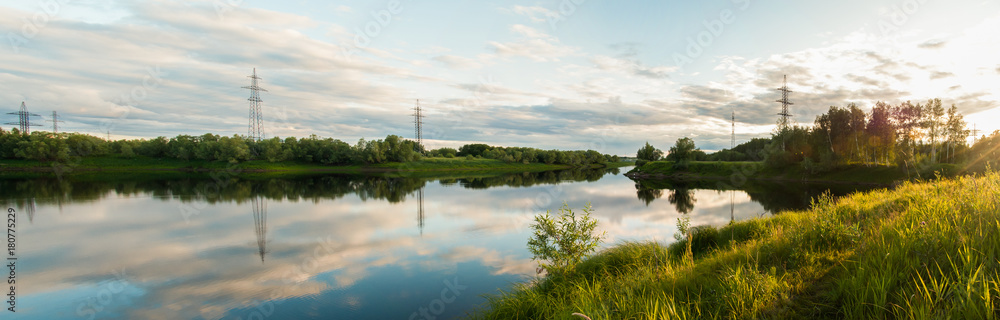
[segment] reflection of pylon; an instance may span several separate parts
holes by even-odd
[[[35,214],[36,205],[35,207],[35,199],[33,198],[32,197],[26,205],[26,210],[25,210],[27,214],[29,219],[29,223],[33,223],[33,219]]]
[[[266,199],[259,195],[252,198],[253,214],[254,218],[256,238],[260,257],[263,264],[266,250],[266,234],[267,230],[266,223],[267,208]]]
[[[18,125],[20,133],[26,134],[30,133],[30,127],[39,125],[30,123],[30,117],[33,116],[40,116],[40,115],[28,112],[25,104],[23,100],[19,110],[20,111],[7,113],[7,114],[16,115],[18,116],[18,122],[9,122],[5,124],[12,125]]]
[[[418,206],[418,228],[419,226],[421,237],[423,233],[424,221],[424,191],[422,187],[418,191],[418,199],[419,203]]]

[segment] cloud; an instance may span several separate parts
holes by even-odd
[[[917,46],[918,48],[927,49],[939,49],[944,47],[947,43],[946,41],[942,40],[929,40],[925,42],[918,45]]]
[[[643,65],[637,60],[631,60],[614,58],[605,56],[598,55],[591,58],[591,62],[595,64],[598,68],[602,70],[619,72],[625,74],[658,79],[668,78],[670,73],[678,71],[678,67],[647,67]]]
[[[434,60],[441,63],[450,68],[455,69],[463,69],[463,70],[480,68],[481,64],[476,61],[476,60],[458,56],[452,55],[440,55],[432,58]]]
[[[527,26],[518,24],[510,27],[510,31],[520,36],[518,40],[510,42],[504,42],[490,41],[488,45],[497,55],[504,56],[517,56],[526,57],[537,62],[552,62],[559,61],[560,58],[577,53],[577,49],[563,45],[554,37]]]
[[[522,15],[528,17],[531,21],[536,22],[544,22],[550,19],[558,16],[558,13],[543,7],[537,6],[527,6],[515,5],[511,11],[517,14]]]
[[[955,75],[954,73],[950,72],[937,71],[933,71],[930,75],[930,79],[932,80],[941,79],[952,77],[956,76]]]

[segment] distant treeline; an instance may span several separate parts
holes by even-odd
[[[910,168],[930,163],[948,163],[963,164],[972,169],[983,169],[988,166],[997,167],[1000,154],[1000,131],[978,138],[976,144],[971,146],[966,142],[970,132],[964,117],[954,105],[947,109],[943,107],[940,99],[931,99],[924,104],[908,102],[895,105],[878,102],[868,113],[853,103],[844,108],[831,106],[827,112],[816,117],[813,127],[792,126],[784,130],[777,130],[770,139],[755,139],[731,149],[726,149],[710,154],[696,150],[688,155],[688,160],[717,161],[765,161],[769,166],[779,168],[799,164],[810,170],[821,170],[844,164],[883,165],[894,165]],[[646,154],[656,154],[647,150]]]
[[[202,201],[212,204],[231,202],[241,203],[257,196],[275,200],[294,201],[308,201],[335,200],[353,194],[362,200],[376,199],[396,203],[405,201],[410,195],[436,179],[412,178],[397,178],[366,175],[319,175],[299,178],[279,178],[262,180],[242,179],[234,177],[223,185],[205,175],[204,179],[178,178],[150,179],[118,179],[90,181],[86,180],[46,178],[26,179],[0,179],[0,190],[5,190],[0,199],[26,208],[25,201],[34,201],[40,204],[68,203],[98,200],[108,196],[109,191],[121,196],[139,196],[151,194],[173,194],[181,202]],[[467,189],[485,189],[504,186],[521,187],[559,183],[565,181],[597,181],[608,172],[617,173],[617,169],[594,169],[576,168],[555,171],[531,172],[480,177],[437,179],[441,185],[457,185]]]
[[[160,137],[153,139],[116,140],[111,141],[85,134],[36,131],[29,134],[22,134],[16,129],[5,131],[0,127],[0,159],[25,159],[43,161],[68,161],[75,157],[114,155],[129,158],[140,156],[155,158],[171,158],[183,160],[225,161],[234,163],[248,160],[287,161],[297,161],[333,165],[377,164],[391,162],[406,162],[418,160],[422,157],[423,146],[398,136],[390,135],[383,140],[369,140],[361,139],[354,145],[332,138],[321,138],[315,135],[300,139],[289,137],[282,139],[277,137],[256,141],[236,135],[230,137],[208,134],[199,136],[179,135],[173,138]],[[540,150],[531,148],[493,147],[483,144],[469,144],[458,149],[445,148],[429,151],[430,156],[483,158],[494,159],[510,162],[578,165],[601,164],[611,161],[618,161],[617,156],[604,155],[592,150],[579,151]]]

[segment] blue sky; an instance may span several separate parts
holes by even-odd
[[[255,67],[269,91],[262,94],[266,136],[324,136],[351,142],[394,134],[413,137],[411,109],[418,98],[425,109],[425,139],[428,147],[457,147],[469,142],[565,149],[594,149],[606,153],[630,155],[646,140],[663,149],[687,135],[706,151],[729,147],[730,113],[736,112],[738,141],[769,135],[780,105],[774,102],[782,75],[788,75],[795,122],[807,124],[830,106],[854,102],[869,109],[876,101],[897,102],[935,98],[957,105],[980,130],[1000,129],[1000,55],[1000,2],[979,0],[817,1],[614,1],[582,0],[522,1],[301,1],[273,2],[246,0],[178,1],[49,1],[0,3],[0,51],[0,104],[13,111],[23,102],[46,121],[53,110],[60,112],[63,130],[125,138],[205,134],[246,134],[248,76]]]

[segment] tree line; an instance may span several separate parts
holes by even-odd
[[[413,141],[391,134],[382,140],[371,140],[361,139],[353,145],[337,139],[319,137],[314,135],[304,138],[287,137],[283,139],[278,137],[257,141],[237,135],[224,136],[208,133],[199,136],[181,135],[171,138],[107,140],[90,135],[74,133],[55,133],[40,131],[24,134],[15,129],[7,132],[0,127],[0,159],[20,159],[64,162],[76,157],[99,156],[109,155],[130,158],[142,157],[187,160],[222,161],[233,163],[251,160],[265,160],[270,162],[295,161],[328,165],[378,164],[392,162],[408,162],[418,160],[425,156],[478,158],[495,159],[507,162],[561,164],[578,166],[619,161],[618,157],[602,154],[592,150],[584,151],[565,151],[515,147],[495,147],[483,144],[468,144],[459,149],[443,148],[424,152],[424,147]]]
[[[945,109],[940,99],[931,99],[922,104],[908,101],[895,105],[879,102],[866,112],[854,103],[843,107],[831,106],[827,112],[816,117],[813,126],[794,126],[774,132],[770,139],[757,138],[730,149],[724,149],[711,154],[706,154],[695,148],[689,138],[680,138],[675,146],[679,152],[669,152],[666,157],[676,161],[763,161],[769,166],[778,168],[800,165],[811,171],[822,170],[845,164],[878,165],[895,165],[908,168],[935,163],[965,164],[979,167],[996,166],[997,150],[1000,145],[1000,131],[979,138],[976,144],[970,146],[967,141],[970,131],[964,118],[955,105]],[[655,161],[663,157],[663,152],[648,143],[636,153],[640,160]]]

